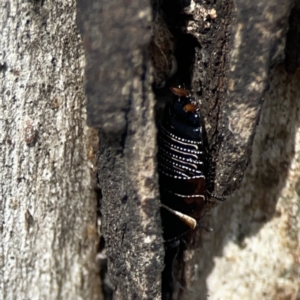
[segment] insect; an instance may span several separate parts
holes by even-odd
[[[204,129],[197,105],[195,101],[186,89],[179,87],[172,87],[173,100],[166,105],[158,137],[158,143],[159,147],[158,156],[159,181],[162,206],[161,212],[165,241],[174,239],[195,228],[203,216],[203,212],[207,197],[206,179],[207,171],[207,155],[204,143],[203,133]]]
[[[204,138],[204,126],[200,116],[197,104],[186,89],[179,87],[172,87],[171,90],[173,97],[172,101],[166,105],[161,123],[158,139],[159,150],[158,153],[158,161],[159,181],[161,200],[161,213],[163,230],[163,234],[165,242],[165,266],[162,276],[162,299],[171,299],[174,279],[173,273],[174,265],[176,259],[191,231],[196,228],[205,214],[205,206],[207,202],[207,187],[206,181],[208,169],[207,153]],[[178,282],[177,283],[184,289]]]

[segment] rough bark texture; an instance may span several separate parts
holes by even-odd
[[[160,223],[156,174],[154,141],[156,132],[153,120],[153,99],[149,98],[137,97],[143,92],[136,89],[133,94],[133,103],[128,116],[130,120],[123,149],[119,140],[100,134],[101,147],[100,152],[99,179],[103,197],[101,203],[101,209],[105,242],[111,279],[114,286],[115,299],[160,299],[160,277],[163,267],[162,241]]]
[[[291,8],[291,1],[279,0],[274,2],[245,0],[239,0],[235,2],[236,16],[233,20],[232,41],[230,49],[230,58],[227,83],[228,95],[225,100],[220,106],[220,110],[218,127],[218,131],[222,136],[222,141],[217,157],[215,193],[221,195],[223,194],[228,195],[238,188],[243,177],[244,171],[249,162],[255,129],[259,118],[263,95],[268,86],[268,76],[271,60],[277,59],[274,54],[278,53],[283,57],[285,42],[285,38],[288,28],[288,18]]]
[[[212,221],[213,232],[205,234],[202,239],[203,247],[198,250],[198,254],[192,250],[185,252],[186,268],[186,275],[188,288],[198,292],[202,297],[187,293],[180,299],[215,299],[299,299],[299,274],[300,268],[299,259],[300,243],[298,231],[300,226],[299,211],[299,176],[300,172],[299,157],[300,146],[299,139],[299,104],[300,94],[299,90],[300,78],[299,71],[294,75],[288,75],[282,66],[271,70],[270,78],[270,89],[265,96],[260,123],[257,128],[253,148],[252,158],[240,188],[213,212]]]
[[[151,11],[149,1],[131,1],[124,5],[124,1],[78,1],[78,24],[82,31],[87,60],[86,75],[87,80],[86,89],[88,97],[88,109],[89,125],[100,127],[100,151],[98,176],[102,195],[101,205],[102,223],[102,232],[104,236],[109,269],[116,299],[160,299],[160,279],[163,266],[163,243],[161,235],[156,167],[156,128],[154,122],[154,99],[151,88],[151,71],[147,51],[147,47],[150,40]]]
[[[299,295],[298,287],[299,261],[299,238],[297,233],[299,225],[299,202],[297,194],[297,185],[299,178],[298,154],[300,147],[298,141],[299,72],[294,75],[288,75],[282,66],[270,69],[271,63],[283,59],[286,32],[288,28],[288,19],[291,3],[278,1],[274,7],[271,3],[256,1],[248,4],[248,9],[244,8],[248,1],[236,2],[237,16],[233,26],[233,32],[228,77],[228,96],[222,106],[218,131],[223,135],[216,165],[216,192],[221,195],[224,189],[226,194],[238,187],[249,159],[252,159],[240,189],[213,213],[212,224],[215,232],[202,234],[202,248],[197,251],[191,247],[184,254],[185,267],[183,276],[190,290],[198,291],[200,295],[178,292],[174,299],[235,299],[297,299]],[[260,116],[260,106],[264,101],[263,111]],[[256,131],[255,142],[252,148],[252,140]],[[269,88],[268,92],[264,94],[265,88]]]
[[[86,126],[86,104],[83,85],[84,58],[80,39],[75,24],[75,1],[23,1],[2,1],[0,5],[0,70],[1,101],[0,106],[0,155],[1,159],[0,176],[1,238],[1,270],[0,281],[1,299],[101,299],[100,283],[95,261],[98,240],[96,207],[94,163],[98,141],[97,134]]]
[[[198,43],[199,52],[195,51],[194,75],[192,84],[201,103],[201,111],[206,121],[209,139],[216,168],[215,193],[227,195],[239,187],[248,163],[251,161],[240,190],[213,212],[212,225],[214,232],[202,235],[202,249],[189,248],[184,254],[183,278],[191,291],[198,291],[199,295],[180,291],[174,295],[174,299],[210,299],[282,299],[298,297],[299,251],[299,218],[297,194],[299,173],[298,154],[300,147],[298,140],[298,123],[299,74],[288,76],[282,68],[273,68],[270,74],[271,62],[283,57],[285,40],[292,1],[279,0],[275,3],[261,0],[217,1],[211,5],[206,0],[202,8],[199,0],[194,2],[194,8],[184,13],[191,14],[193,20],[186,27],[187,33],[194,36]],[[101,204],[103,232],[106,242],[110,272],[116,299],[160,299],[160,273],[162,269],[162,247],[155,161],[156,145],[153,106],[149,62],[145,49],[149,41],[148,27],[150,14],[147,1],[129,2],[125,8],[122,1],[108,1],[89,1],[87,6],[80,4],[80,22],[87,58],[87,93],[89,101],[89,124],[100,127],[100,139],[99,176],[103,197]],[[168,70],[159,74],[168,74],[172,58],[163,63]],[[172,5],[172,1],[156,1],[167,5]],[[259,115],[264,98],[264,111]],[[270,90],[264,94],[269,84]],[[255,131],[255,142],[252,146]]]
[[[288,75],[282,67],[277,67],[270,72],[270,90],[266,93],[260,122],[257,129],[253,147],[252,159],[243,181],[240,189],[229,198],[227,202],[218,208],[213,217],[215,230],[209,242],[205,243],[205,249],[211,252],[206,254],[200,264],[208,275],[207,282],[207,291],[212,299],[296,299],[300,298],[299,287],[299,279],[300,265],[299,261],[300,247],[299,231],[300,227],[299,208],[299,184],[300,166],[299,161],[300,147],[299,130],[300,120],[299,116],[300,104],[300,75],[299,71],[294,75]]]

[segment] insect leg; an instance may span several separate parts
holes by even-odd
[[[197,225],[197,223],[195,219],[189,216],[178,211],[174,210],[167,206],[163,204],[161,204],[161,207],[165,208],[167,210],[178,217],[179,219],[192,229],[195,229]]]

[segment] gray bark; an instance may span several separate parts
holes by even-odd
[[[269,77],[270,81],[270,90],[266,93],[260,122],[256,131],[251,162],[247,170],[240,189],[236,192],[214,212],[213,221],[215,230],[205,245],[205,254],[198,262],[207,275],[207,291],[212,299],[299,299],[299,273],[300,269],[299,258],[300,245],[299,232],[300,223],[299,212],[299,187],[300,167],[299,163],[300,145],[299,141],[300,77],[298,72],[294,75],[287,74],[282,65],[271,70]]]
[[[163,243],[161,234],[156,167],[156,129],[154,121],[154,99],[151,88],[152,79],[147,47],[150,41],[151,9],[148,1],[133,1],[126,4],[121,0],[111,1],[83,1],[78,1],[78,24],[81,29],[86,52],[87,64],[86,69],[88,104],[88,124],[100,128],[100,151],[98,175],[102,194],[101,206],[102,222],[102,233],[104,237],[110,276],[113,285],[115,299],[160,299],[160,279],[163,268]]]
[[[180,291],[174,294],[174,299],[275,299],[298,297],[299,249],[298,227],[299,223],[297,194],[299,173],[298,168],[298,119],[299,75],[287,75],[281,67],[271,68],[271,63],[283,58],[291,1],[268,2],[260,1],[220,1],[199,8],[198,14],[191,13],[194,20],[188,28],[200,44],[202,52],[196,54],[193,83],[197,97],[202,91],[201,111],[205,119],[214,161],[216,165],[215,193],[227,195],[238,189],[243,178],[242,186],[213,212],[212,221],[213,233],[202,233],[202,248],[188,247],[184,254],[184,263],[176,274],[178,279],[183,278],[189,290],[198,291],[198,295]],[[99,178],[103,196],[101,211],[103,215],[103,233],[106,241],[109,268],[116,299],[160,299],[160,273],[162,269],[162,242],[159,218],[159,207],[155,158],[156,148],[153,101],[151,90],[151,70],[145,49],[150,40],[147,29],[150,13],[147,2],[131,2],[124,8],[123,3],[117,0],[108,2],[89,1],[89,6],[80,5],[79,24],[82,29],[87,59],[87,92],[89,104],[89,124],[100,128]],[[157,79],[170,70],[159,70]],[[198,32],[203,29],[211,28],[207,35]],[[170,60],[162,64],[170,69]],[[212,20],[210,25],[201,21]],[[264,98],[264,109],[260,115]],[[244,180],[244,173],[250,161]],[[269,92],[264,94],[271,83]]]
[[[287,74],[282,65],[271,70],[270,77],[270,89],[265,95],[260,122],[256,130],[251,161],[239,190],[234,193],[213,212],[211,222],[213,233],[202,233],[202,248],[195,251],[192,249],[185,252],[186,267],[184,276],[187,280],[187,285],[190,290],[199,292],[201,297],[186,292],[180,299],[214,299],[261,299],[270,300],[299,298],[299,252],[300,248],[299,235],[300,220],[299,215],[299,176],[300,172],[299,157],[300,150],[299,135],[299,105],[300,93],[299,88],[300,80],[299,71],[294,75]]]
[[[237,15],[233,24],[232,44],[230,48],[231,57],[228,75],[228,96],[220,106],[222,108],[218,131],[224,135],[216,160],[216,191],[232,191],[239,186],[239,181],[243,179],[241,187],[212,213],[212,220],[213,233],[202,233],[202,247],[195,250],[191,245],[184,255],[185,268],[181,276],[185,279],[188,289],[200,293],[196,295],[186,292],[178,291],[181,299],[258,299],[297,299],[299,295],[299,263],[298,259],[299,251],[299,204],[297,188],[299,177],[299,169],[298,158],[300,146],[298,139],[299,115],[299,71],[290,76],[284,69],[283,60],[289,13],[292,5],[287,1],[272,3],[257,1],[236,1]],[[248,160],[250,161],[244,179],[243,174]],[[300,37],[297,31],[293,43]],[[293,60],[294,66],[295,70],[298,62]],[[260,107],[263,103],[263,109],[260,116]],[[252,141],[256,131],[253,147]],[[272,63],[277,65],[271,68]]]
[[[84,58],[80,38],[75,25],[75,1],[23,1],[2,1],[0,5],[0,30],[1,34],[0,57],[1,68],[0,77],[1,94],[0,111],[0,148],[1,164],[0,171],[1,249],[0,299],[101,299],[100,283],[95,261],[98,240],[95,187],[95,159],[98,141],[96,131],[86,126],[86,105],[83,87],[83,78]]]
[[[232,29],[228,69],[225,77],[227,96],[220,105],[218,131],[222,136],[222,141],[217,156],[216,179],[215,193],[228,195],[238,188],[243,177],[244,171],[249,162],[254,135],[259,118],[264,93],[267,89],[270,64],[271,60],[278,60],[278,56],[283,57],[286,36],[288,28],[288,18],[291,8],[291,1],[280,0],[273,2],[238,0],[235,4],[236,15],[232,15]]]

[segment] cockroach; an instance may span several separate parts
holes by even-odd
[[[197,104],[189,91],[181,87],[171,87],[171,91],[173,95],[173,100],[166,105],[160,127],[158,138],[158,161],[159,181],[161,201],[161,212],[163,231],[163,235],[165,242],[165,268],[162,275],[162,295],[163,299],[170,299],[173,288],[173,269],[174,263],[182,245],[187,237],[189,232],[196,228],[205,214],[205,207],[208,200],[208,194],[206,181],[208,170],[208,165],[207,152],[204,139],[204,127]]]
[[[159,180],[162,208],[162,219],[165,241],[171,240],[181,236],[186,232],[195,228],[203,216],[203,212],[207,199],[206,177],[207,175],[207,156],[203,138],[204,127],[202,122],[197,104],[190,94],[185,88],[177,87],[172,87],[173,100],[166,105],[163,116],[158,137],[158,143],[159,147],[158,156],[158,162]]]

